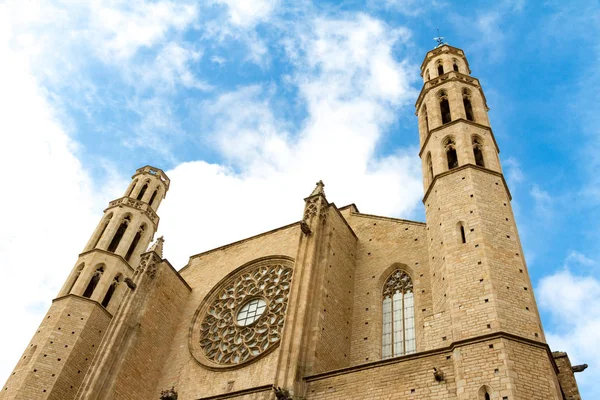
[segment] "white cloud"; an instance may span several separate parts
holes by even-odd
[[[245,28],[250,28],[260,23],[269,19],[280,3],[280,0],[255,0],[251,1],[243,0],[215,0],[215,2],[227,5],[229,18],[232,24]]]
[[[534,184],[530,190],[530,194],[534,201],[534,209],[537,216],[542,218],[547,219],[551,218],[554,212],[554,203],[553,199],[550,194],[546,191],[540,188],[538,184]]]
[[[599,399],[600,391],[596,383],[596,377],[600,372],[600,347],[598,343],[598,332],[600,332],[600,308],[594,306],[600,303],[600,282],[596,277],[575,275],[566,267],[554,274],[541,279],[536,291],[538,300],[541,310],[551,315],[552,323],[550,327],[546,327],[546,338],[553,351],[567,351],[573,365],[587,363],[590,367],[584,372],[576,375],[579,386],[589,396]],[[579,254],[573,257],[569,256],[569,261],[582,261],[586,264],[592,261]]]
[[[376,146],[398,110],[416,96],[410,84],[414,78],[407,70],[419,68],[397,61],[392,55],[392,47],[406,38],[406,31],[390,29],[379,20],[360,14],[346,20],[313,19],[310,24],[299,27],[295,35],[285,41],[288,53],[298,71],[289,77],[289,83],[298,86],[299,100],[306,106],[307,116],[297,133],[276,114],[273,97],[274,88],[257,85],[243,87],[202,105],[214,145],[231,164],[231,168],[199,162],[183,164],[168,172],[173,184],[161,211],[161,231],[167,239],[165,254],[177,267],[184,265],[189,255],[298,220],[303,210],[303,198],[309,194],[317,180],[324,179],[329,200],[343,206],[354,201],[363,212],[408,216],[416,206],[422,194],[420,166],[416,148],[400,151],[385,158],[376,158]]]
[[[0,198],[0,208],[4,210],[0,232],[0,261],[2,276],[0,280],[0,317],[16,329],[4,329],[0,346],[0,379],[6,378],[22,352],[50,303],[55,296],[83,247],[90,232],[95,226],[107,199],[117,195],[114,191],[92,186],[90,179],[77,157],[77,144],[71,140],[61,124],[30,69],[27,58],[12,49],[11,22],[6,8],[10,6],[3,3],[0,7],[0,95],[0,131],[2,138],[0,149],[0,167],[3,171],[3,186],[5,190]],[[110,181],[108,188],[116,186]]]

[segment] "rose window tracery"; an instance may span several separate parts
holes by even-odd
[[[292,275],[291,261],[278,259],[261,261],[245,267],[238,273],[222,282],[213,293],[209,295],[199,310],[194,321],[190,344],[192,353],[198,361],[209,367],[217,368],[238,365],[254,359],[266,353],[278,345],[281,338]]]

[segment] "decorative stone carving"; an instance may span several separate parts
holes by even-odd
[[[267,353],[279,344],[283,328],[292,276],[291,261],[284,259],[268,259],[251,264],[219,285],[205,301],[198,311],[194,319],[190,337],[190,349],[195,358],[206,367],[219,368],[238,365],[252,360]],[[254,308],[248,307],[249,303],[254,303]]]
[[[302,231],[305,235],[310,236],[312,232],[308,224],[303,220],[302,222],[301,220],[300,226]]]
[[[135,290],[137,286],[133,280],[131,278],[127,277],[124,280],[124,281],[128,287],[132,290]]]
[[[178,399],[178,395],[176,391],[175,392],[174,387],[171,387],[173,388],[167,390],[161,391],[161,395],[160,400],[176,400]]]
[[[306,204],[304,216],[304,221],[306,221],[317,214],[318,205],[319,201],[319,198],[315,198],[308,200]]]
[[[136,270],[135,275],[145,272],[151,279],[155,279],[157,269],[157,265],[162,261],[156,254],[152,252],[153,253],[144,253],[141,258],[140,264]]]
[[[279,387],[273,387],[274,392],[277,399],[280,400],[293,400],[293,398],[289,390]]]
[[[401,270],[395,270],[387,280],[384,285],[383,292],[383,297],[393,296],[394,293],[399,292],[405,293],[412,292],[413,288],[413,284],[411,279],[408,274]]]
[[[438,370],[438,369],[434,367],[433,370],[434,379],[438,382],[442,382],[444,380],[444,376],[443,372]]]
[[[572,371],[575,373],[579,372],[583,372],[584,370],[588,368],[588,364],[582,364],[580,365],[572,366]]]

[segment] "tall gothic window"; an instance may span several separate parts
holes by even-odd
[[[477,165],[483,167],[485,167],[485,165],[483,153],[483,143],[482,141],[479,137],[475,136],[472,139],[472,143],[474,156],[476,164]]]
[[[455,59],[453,59],[453,70],[457,72],[459,72],[459,68],[457,62],[457,60]]]
[[[148,187],[149,183],[147,180],[143,186],[140,191],[137,197],[137,200],[142,200],[143,197]]]
[[[410,276],[404,271],[397,269],[389,276],[384,285],[383,292],[383,321],[382,344],[382,358],[387,358],[399,356],[416,352],[414,313],[414,304],[413,285]]]
[[[444,74],[444,70],[443,65],[441,61],[438,61],[437,65],[438,75],[440,76]]]
[[[113,215],[111,212],[105,219],[102,227],[99,234],[98,235],[92,248],[96,248],[105,231],[108,226]]]
[[[458,167],[458,161],[456,149],[456,144],[453,137],[448,137],[444,142],[444,146],[446,154],[448,167],[449,170]]]
[[[445,124],[451,122],[451,116],[449,103],[448,96],[447,92],[445,90],[441,90],[438,94],[438,98],[440,103],[440,108],[442,120],[442,124]]]
[[[426,80],[429,81],[430,79],[430,74],[428,69],[426,72]]]
[[[474,121],[474,115],[471,102],[471,94],[470,90],[465,88],[464,90],[463,88],[463,103],[467,120],[472,121]]]
[[[126,254],[125,259],[127,261],[129,261],[139,242],[144,232],[146,227],[143,223],[138,230]]]
[[[149,204],[151,207],[153,204],[155,199],[158,194],[159,190],[158,186],[153,193],[150,199]]]
[[[108,289],[102,302],[102,306],[106,308],[109,304],[115,291],[121,280],[121,274],[117,274]]]
[[[92,295],[95,289],[101,278],[104,271],[104,267],[100,266],[96,270],[92,276],[84,292],[83,297],[85,297],[90,298]]]
[[[130,197],[133,191],[134,190],[137,183],[137,178],[132,184],[130,189],[127,195],[127,197]]]
[[[424,123],[425,132],[426,136],[429,134],[429,129],[428,118],[427,107],[425,106],[423,106],[423,110],[422,112]]]
[[[131,217],[129,216],[125,216],[113,238],[107,250],[110,252],[115,252],[123,236],[126,231],[128,226],[131,221]]]
[[[77,268],[71,279],[68,290],[67,290],[66,294],[69,294],[72,290],[80,276],[82,271],[84,267],[84,264],[82,264],[77,267]]]

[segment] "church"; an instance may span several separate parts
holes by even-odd
[[[511,206],[511,195],[500,165],[498,144],[490,126],[485,95],[462,50],[443,43],[427,53],[420,69],[424,84],[415,104],[420,142],[426,223],[361,213],[355,204],[339,207],[325,195],[324,183],[318,182],[312,193],[308,187],[304,210],[298,210],[298,222],[191,256],[180,270],[163,258],[164,238],[153,239],[159,223],[158,210],[169,189],[170,180],[162,170],[148,165],[137,170],[121,198],[111,201],[64,284],[0,392],[0,400],[150,400],[271,400],[449,399],[464,400],[581,400],[574,373],[583,371],[588,365],[572,366],[566,353],[551,351],[546,341]]]

